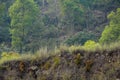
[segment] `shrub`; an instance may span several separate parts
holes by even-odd
[[[44,64],[43,69],[48,70],[51,66],[51,62],[49,61],[48,61]]]
[[[84,50],[83,47],[84,46],[70,46],[69,49],[70,54],[71,53],[75,53],[75,52],[80,50]]]
[[[84,48],[89,49],[94,49],[98,47],[100,47],[99,43],[94,42],[96,41],[88,40],[86,43],[85,41]]]
[[[93,60],[87,60],[85,64],[86,65],[85,68],[87,72],[89,72],[93,64]]]
[[[79,54],[78,53],[75,57],[74,61],[76,65],[79,65],[81,61],[81,55]]]
[[[65,43],[68,45],[79,45],[77,44],[82,45],[86,42],[86,41],[91,39],[92,40],[96,40],[96,35],[94,33],[90,32],[83,31],[81,32],[80,32],[74,36],[66,40]]]
[[[55,68],[59,66],[60,62],[60,58],[59,57],[55,57],[53,60],[54,62],[53,67]]]

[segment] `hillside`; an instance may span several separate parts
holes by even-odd
[[[120,45],[116,44],[118,45],[111,48],[112,47],[108,46],[100,49],[101,48],[96,48],[96,50],[86,50],[78,48],[71,50],[73,49],[68,50],[67,48],[60,49],[60,52],[56,54],[47,56],[37,57],[33,59],[26,59],[26,58],[18,60],[14,60],[2,63],[0,67],[0,80],[115,80],[120,79]]]
[[[35,52],[40,49],[38,48],[46,47],[47,45],[48,49],[54,49],[55,46],[59,46],[61,44],[74,45],[83,45],[87,40],[91,40],[98,41],[101,35],[101,34],[105,27],[109,22],[108,18],[107,20],[107,15],[112,11],[116,11],[116,9],[120,7],[120,3],[119,0],[108,0],[110,1],[104,0],[93,0],[89,1],[79,0],[73,1],[75,0],[29,0],[25,1],[19,0],[1,0],[0,3],[0,52],[9,51],[14,51],[22,53],[27,52]],[[30,4],[32,5],[27,5]]]
[[[120,0],[0,0],[0,80],[120,80]]]

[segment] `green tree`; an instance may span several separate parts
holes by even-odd
[[[35,36],[40,37],[35,33],[40,31],[37,31],[40,29],[40,25],[38,26],[39,21],[36,25],[37,20],[39,16],[39,11],[40,11],[38,7],[34,1],[35,0],[17,0],[12,4],[14,5],[10,6],[9,10],[9,14],[11,19],[11,27],[10,32],[12,35],[12,47],[17,50],[21,52],[24,50],[22,49],[26,49],[25,45],[30,43],[34,42],[33,37],[35,38],[37,37]]]
[[[80,1],[78,0],[61,0],[61,4],[62,14],[64,15],[63,22],[69,26],[74,27],[75,26],[82,25],[80,24],[84,25],[84,20],[83,19],[85,18],[81,18],[84,14],[84,6],[80,4]]]
[[[82,45],[88,40],[95,40],[96,38],[95,34],[91,32],[82,31],[80,32],[76,35],[75,35],[72,37],[67,39],[65,42],[67,45],[79,45],[77,44]]]
[[[7,8],[5,3],[0,1],[0,43],[6,42],[4,43],[9,42],[10,42],[10,38],[9,29],[10,25],[9,24],[9,19],[7,13]]]
[[[94,15],[92,11],[93,11],[94,4],[99,3],[95,1],[97,0],[60,0],[61,4],[61,6],[63,17],[62,22],[68,26],[70,27],[68,28],[72,27],[72,29],[79,31],[84,28],[86,27],[88,28],[94,26],[93,23],[94,23],[93,21]]]
[[[101,42],[99,43],[108,43],[115,42],[120,40],[120,8],[118,8],[116,12],[111,12],[108,16],[108,18],[110,21],[109,25],[106,26],[103,32],[99,41]]]

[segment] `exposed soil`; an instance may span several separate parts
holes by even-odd
[[[23,60],[6,62],[0,66],[0,80],[115,80],[120,79],[120,49],[115,49],[110,51],[104,50],[103,51],[97,50],[93,52],[81,51],[81,50],[76,51],[72,54],[71,54],[67,52],[62,52],[61,54],[47,57],[45,58],[36,59],[31,61],[32,60]]]

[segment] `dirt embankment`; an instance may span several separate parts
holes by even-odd
[[[101,51],[99,50],[93,51],[90,52],[82,50],[75,51],[71,54],[68,52],[63,51],[61,54],[56,54],[58,55],[51,56],[44,58],[37,59],[31,60],[23,60],[6,62],[0,66],[0,80],[115,80],[120,79],[120,49],[115,49],[110,51],[106,50]]]

